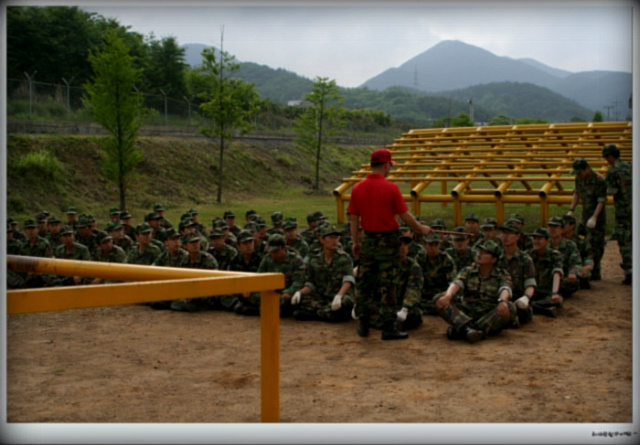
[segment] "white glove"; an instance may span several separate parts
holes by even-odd
[[[573,212],[574,214],[573,210],[569,210],[567,213],[567,215],[572,216],[573,216]]]
[[[342,295],[336,294],[331,304],[331,309],[332,311],[336,311],[340,309],[341,307]]]
[[[399,311],[397,313],[397,317],[398,321],[404,322],[406,320],[408,313],[408,308],[404,307]]]
[[[296,305],[300,303],[301,297],[301,293],[300,291],[296,291],[291,299],[291,303],[292,305]]]
[[[586,226],[586,227],[590,229],[594,229],[596,226],[596,218],[597,217],[593,216],[587,221]]]
[[[527,295],[523,295],[523,296],[516,300],[515,303],[516,307],[523,310],[527,308],[529,304],[529,298]]]
[[[360,318],[356,315],[355,308],[355,303],[354,306],[352,310],[351,315],[354,320],[358,320]]]

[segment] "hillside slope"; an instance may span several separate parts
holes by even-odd
[[[102,157],[97,138],[85,136],[37,135],[9,135],[7,143],[7,214],[16,217],[31,216],[44,209],[59,215],[71,204],[85,209],[95,208],[102,212],[119,202],[117,188],[102,176],[100,164]],[[139,145],[144,153],[144,159],[131,183],[127,197],[127,208],[149,208],[156,202],[163,202],[167,207],[202,206],[216,202],[219,151],[218,144],[203,138],[139,137]],[[223,202],[240,201],[249,197],[266,197],[291,193],[293,189],[303,193],[315,182],[315,156],[300,150],[293,142],[276,140],[254,141],[234,140],[225,150],[224,165]],[[345,176],[365,162],[373,146],[340,146],[326,148],[322,155],[320,174],[320,188],[328,192],[337,186]]]

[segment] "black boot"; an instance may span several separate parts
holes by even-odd
[[[406,332],[398,330],[395,321],[391,322],[385,322],[382,332],[381,337],[382,340],[393,340],[404,339],[408,338],[408,334]]]
[[[359,326],[357,332],[360,337],[367,337],[369,334],[369,322],[368,318],[361,317],[359,321]]]
[[[543,315],[553,318],[556,318],[557,314],[557,310],[555,306],[547,305],[537,304],[533,303],[535,304],[532,304],[532,309],[534,314]]]
[[[580,289],[591,289],[589,278],[582,278],[581,276],[580,281]]]
[[[633,284],[632,283],[632,274],[627,274],[622,282],[622,284],[629,285]]]
[[[481,340],[484,336],[482,331],[474,329],[468,322],[461,328],[461,332],[466,340],[471,343],[475,343]]]

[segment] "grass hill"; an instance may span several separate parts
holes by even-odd
[[[304,227],[306,214],[317,209],[330,212],[335,216],[335,201],[330,192],[364,162],[368,162],[368,154],[376,147],[345,145],[329,147],[322,153],[320,173],[322,193],[310,194],[309,190],[315,182],[315,155],[301,151],[291,140],[267,140],[261,141],[236,139],[225,150],[225,172],[223,186],[222,204],[216,204],[219,152],[217,143],[204,138],[139,137],[139,145],[144,152],[144,158],[127,194],[127,208],[133,215],[135,221],[140,221],[145,213],[150,211],[154,203],[161,202],[168,208],[167,215],[170,220],[177,222],[183,212],[194,206],[201,214],[199,220],[209,224],[213,216],[220,216],[227,208],[243,215],[237,217],[238,223],[243,223],[248,201],[267,221],[272,211],[278,210],[297,217]],[[45,210],[63,219],[67,207],[74,204],[80,212],[92,213],[101,221],[107,221],[109,208],[119,206],[118,189],[102,175],[100,166],[102,155],[95,137],[51,135],[12,135],[7,136],[7,214],[21,221]]]

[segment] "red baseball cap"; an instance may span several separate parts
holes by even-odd
[[[373,163],[391,163],[393,166],[395,163],[391,158],[391,153],[388,149],[380,148],[374,151],[371,155],[370,162]]]

